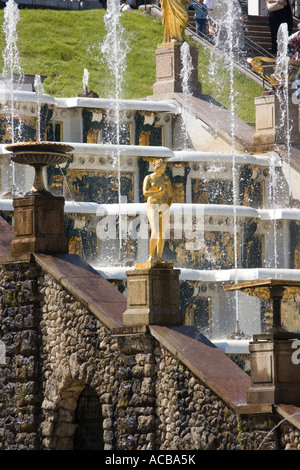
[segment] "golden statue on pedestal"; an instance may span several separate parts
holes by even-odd
[[[155,252],[157,252],[157,262],[161,263],[162,255],[165,242],[165,235],[169,219],[169,210],[173,200],[171,182],[169,178],[165,173],[166,167],[166,162],[162,159],[157,159],[154,163],[154,172],[145,177],[143,184],[143,193],[146,198],[147,196],[147,214],[151,229],[151,234],[148,260],[146,264],[150,265],[154,262]]]
[[[189,0],[161,0],[161,11],[162,23],[164,27],[164,35],[163,44],[173,42],[178,42],[182,43],[184,40],[183,35],[186,28],[188,24],[189,17],[188,16],[187,5],[190,3]]]

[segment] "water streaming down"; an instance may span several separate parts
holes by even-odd
[[[272,435],[273,432],[285,422],[290,422],[290,419],[296,416],[299,416],[300,414],[299,410],[298,412],[297,410],[296,412],[290,415],[289,418],[284,418],[277,423],[266,435],[261,442],[258,447],[257,450],[263,450],[262,448],[265,442],[267,442],[270,435]]]
[[[41,142],[41,109],[42,99],[44,92],[44,91],[40,75],[36,75],[34,81],[34,87],[37,99],[37,141]]]
[[[231,135],[232,169],[232,192],[233,214],[233,232],[234,266],[234,282],[237,283],[238,257],[237,224],[237,214],[236,207],[238,203],[238,185],[237,187],[238,177],[235,154],[236,152],[236,138],[235,115],[235,103],[236,93],[234,85],[234,61],[236,58],[236,54],[239,49],[237,39],[239,36],[237,26],[241,11],[239,2],[235,0],[228,2],[224,0],[219,1],[219,7],[222,14],[222,21],[216,19],[217,29],[215,41],[216,47],[222,48],[225,53],[224,58],[224,63],[229,75],[229,84],[230,88],[229,92],[231,123],[230,121]],[[240,336],[239,319],[239,301],[238,292],[235,290],[235,335]]]
[[[273,265],[272,267],[276,270],[278,266],[277,261],[278,263],[277,242],[277,221],[275,215],[275,210],[277,206],[277,192],[276,190],[278,186],[278,175],[275,163],[276,163],[275,155],[274,157],[273,153],[270,157],[270,164],[269,169],[270,173],[269,184],[269,203],[270,207],[273,211],[272,226],[273,224],[273,240],[274,248]]]
[[[121,121],[120,104],[124,75],[126,68],[126,61],[127,55],[130,49],[128,42],[125,36],[125,30],[122,25],[120,19],[121,15],[120,4],[119,0],[108,0],[106,12],[104,16],[105,27],[107,32],[106,36],[100,47],[103,60],[107,63],[112,80],[112,101],[111,110],[115,127],[115,135],[112,139],[112,143],[116,144],[116,152],[112,154],[114,162],[113,166],[117,169],[118,193],[118,203],[121,204],[126,196],[121,194],[121,153],[120,149],[121,139],[121,131],[122,125]],[[119,209],[119,260],[121,259],[122,247],[122,223],[121,212]]]
[[[287,152],[287,168],[288,174],[287,176],[289,192],[289,199],[291,199],[290,163],[291,143],[291,129],[289,107],[289,65],[290,59],[288,53],[288,28],[286,23],[282,23],[279,28],[277,37],[278,51],[274,74],[274,78],[278,81],[279,85],[276,89],[276,96],[279,102],[280,108],[280,128],[284,135],[284,142]],[[270,161],[270,177],[269,200],[270,208],[275,211],[279,201],[277,199],[277,194],[280,183],[279,177],[275,165],[274,158],[271,154]],[[273,223],[274,262],[273,266],[275,270],[275,277],[278,266],[278,240],[277,221],[274,213]]]
[[[193,70],[192,58],[190,52],[190,48],[188,43],[185,41],[181,47],[181,62],[182,66],[181,70],[180,75],[182,82],[183,105],[182,112],[183,129],[182,130],[184,134],[184,150],[188,149],[188,127],[187,129],[188,114],[190,110],[191,99],[192,95],[190,88],[190,80],[191,74]]]
[[[5,47],[2,53],[4,62],[3,67],[3,75],[6,88],[8,92],[7,108],[4,109],[5,114],[9,116],[8,120],[11,132],[11,142],[13,143],[20,140],[21,132],[21,120],[17,119],[17,103],[16,92],[21,88],[23,80],[23,73],[20,64],[17,43],[18,38],[17,27],[20,17],[18,6],[13,0],[8,0],[4,9],[4,22],[2,28],[5,35]],[[12,180],[11,187],[12,194],[15,194],[16,190],[16,185],[15,164],[11,161],[11,166]],[[19,122],[15,128],[15,121]]]
[[[83,91],[86,96],[88,94],[89,78],[89,73],[87,69],[85,68],[84,67],[84,72],[82,80],[83,87]]]
[[[289,40],[287,23],[282,23],[279,28],[277,37],[278,51],[274,76],[278,81],[280,85],[277,89],[276,93],[280,104],[281,118],[280,126],[284,133],[287,152],[288,179],[289,195],[291,199],[290,163],[291,153],[291,131],[289,97],[289,64],[290,60],[288,46],[288,40]]]
[[[241,24],[242,10],[239,0],[218,0],[218,2],[214,2],[214,9],[210,14],[212,21],[213,34],[211,36],[211,40],[215,48],[210,51],[209,66],[208,70],[210,83],[214,86],[214,91],[216,99],[222,91],[222,76],[220,73],[224,69],[229,71],[234,60],[238,63],[242,63],[245,61],[244,34]],[[222,61],[219,58],[220,54],[215,55],[216,50],[221,52]]]

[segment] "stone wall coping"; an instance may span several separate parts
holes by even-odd
[[[243,413],[263,412],[261,407],[250,407],[247,403],[247,392],[251,385],[251,379],[248,375],[226,355],[203,335],[194,326],[186,326],[174,327],[151,325],[149,328],[151,333],[159,342],[184,364],[199,378],[232,408]],[[263,406],[264,413],[272,410],[270,406]]]
[[[138,327],[124,327],[123,322],[123,314],[127,307],[127,300],[125,296],[119,292],[117,288],[104,278],[87,263],[77,255],[69,254],[59,254],[55,255],[41,254],[32,254],[36,262],[42,269],[52,276],[60,284],[64,287],[89,310],[108,328],[115,334],[121,333],[124,334],[143,333],[147,330],[144,326]]]
[[[230,142],[232,133],[230,111],[222,106],[207,95],[201,95],[199,96],[192,96],[190,104],[193,113],[200,119],[213,129],[215,129],[222,138]],[[245,151],[252,147],[252,140],[255,130],[249,125],[237,117],[235,115],[234,120],[235,126],[237,130],[235,137],[237,147],[239,151]],[[176,98],[182,105],[184,99],[180,94],[176,94]]]
[[[279,415],[280,415],[295,427],[300,430],[300,407],[299,407],[292,405],[282,404],[280,405],[275,405],[275,408]]]

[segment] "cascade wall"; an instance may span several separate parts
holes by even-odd
[[[6,348],[6,361],[0,367],[0,450],[43,449],[74,449],[77,434],[82,428],[76,413],[81,392],[89,386],[97,395],[100,405],[101,440],[104,450],[151,450],[256,449],[281,418],[275,414],[239,415],[208,387],[149,333],[115,337],[90,311],[56,280],[33,262],[19,262],[0,265],[0,337]],[[298,449],[299,431],[286,421],[275,430],[266,440],[262,448],[272,449],[287,448]]]

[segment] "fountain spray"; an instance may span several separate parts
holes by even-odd
[[[120,110],[120,101],[122,89],[124,73],[126,69],[126,57],[130,49],[128,43],[125,38],[125,31],[120,21],[121,13],[119,0],[108,0],[107,5],[107,9],[104,18],[105,26],[107,34],[100,48],[103,57],[107,64],[112,77],[112,85],[114,96],[112,103],[113,122],[116,124],[116,134],[115,138],[116,144],[116,154],[114,157],[115,166],[117,167],[118,193],[118,197],[119,207],[122,201],[121,186],[121,173],[120,150],[120,131],[121,127]],[[121,258],[122,238],[122,231],[121,210],[119,210],[119,258]]]
[[[2,53],[4,61],[3,70],[3,74],[6,85],[9,92],[9,104],[10,108],[7,114],[10,115],[11,137],[12,144],[16,141],[15,131],[15,124],[14,124],[17,106],[15,92],[15,86],[14,82],[16,77],[18,79],[16,88],[21,87],[23,80],[23,73],[20,64],[17,43],[18,38],[17,27],[20,17],[18,6],[13,0],[8,0],[4,9],[4,22],[2,28],[4,32],[6,45]],[[15,167],[13,162],[11,162],[12,170],[12,193],[15,194],[16,185],[15,178]],[[21,131],[21,121],[19,118],[18,133],[17,138],[20,139]]]
[[[185,138],[184,139],[184,149],[187,150],[188,136],[187,125],[188,113],[190,109],[190,103],[192,95],[189,84],[192,71],[193,71],[192,59],[188,42],[184,42],[181,47],[181,60],[182,66],[181,70],[180,75],[182,82],[183,106],[182,110],[183,130]]]
[[[236,138],[235,117],[235,102],[234,79],[234,61],[235,37],[236,13],[239,9],[238,1],[234,0],[230,2],[225,2],[222,0],[222,4],[224,17],[224,22],[223,24],[226,30],[226,41],[225,46],[227,50],[227,57],[230,85],[230,101],[231,123],[231,138],[232,160],[232,172],[233,194],[233,216],[234,238],[234,282],[237,283],[238,255],[237,228],[237,212],[236,212],[238,201],[238,191],[237,182],[238,176],[235,157],[236,150],[236,146],[235,142]],[[235,307],[236,315],[235,334],[237,338],[241,335],[239,324],[239,311],[238,292],[235,290]]]
[[[278,81],[279,85],[276,89],[276,95],[279,101],[281,114],[280,127],[285,136],[287,152],[288,177],[289,199],[291,201],[290,161],[291,143],[290,111],[289,108],[289,65],[290,59],[288,53],[288,28],[287,23],[282,23],[279,28],[277,37],[278,51],[274,74],[274,78]],[[269,193],[270,199],[269,201],[273,209],[276,208],[276,195],[278,187],[278,177],[272,157],[270,158],[270,188]],[[274,217],[273,222],[274,254],[274,268],[277,269],[278,260],[277,245],[277,224],[276,217]]]
[[[88,95],[88,91],[89,77],[89,73],[87,69],[85,67],[84,70],[84,74],[82,80],[83,87],[83,91],[86,97]]]
[[[37,125],[38,123],[37,130],[37,141],[41,141],[41,104],[44,91],[40,75],[36,75],[35,78],[34,82],[34,86],[37,98]]]
[[[291,141],[290,113],[289,104],[289,67],[290,59],[288,53],[288,40],[289,40],[287,23],[282,23],[279,28],[277,37],[278,51],[275,70],[274,74],[274,78],[279,82],[279,86],[276,91],[277,96],[280,103],[281,115],[281,128],[284,129],[286,139],[288,170],[290,172],[290,163]],[[291,199],[291,194],[290,173],[288,175],[289,197]]]

